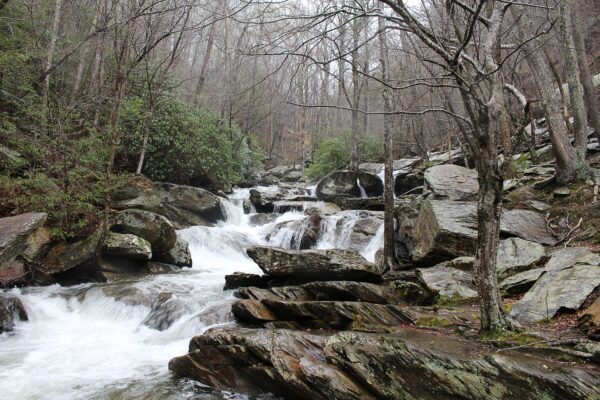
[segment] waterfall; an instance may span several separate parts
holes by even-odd
[[[365,198],[368,197],[365,190],[360,181],[361,180],[357,178],[357,185],[360,191],[360,196],[361,198]]]
[[[384,231],[384,223],[382,223],[375,235],[364,249],[360,252],[367,260],[371,262],[375,262],[375,253],[383,247]]]

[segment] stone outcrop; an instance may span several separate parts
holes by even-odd
[[[0,285],[5,286],[23,282],[25,279],[30,269],[28,264],[37,260],[50,242],[50,235],[48,230],[44,226],[48,215],[44,213],[27,213],[11,217],[0,218]]]
[[[545,250],[541,244],[525,240],[517,237],[518,238],[511,238],[500,241],[498,246],[497,265],[497,273],[500,280],[511,276],[519,272],[530,269],[535,266],[539,265],[546,259]]]
[[[297,251],[258,246],[248,248],[247,253],[259,266],[266,274],[272,277],[305,281],[328,280],[366,280],[376,281],[380,279],[383,273],[382,268],[374,264],[368,262],[358,253],[346,250],[309,250]]]
[[[424,178],[426,189],[430,191],[435,199],[464,200],[468,200],[474,198],[479,189],[477,178],[477,171],[456,165],[448,164],[450,165],[438,165],[428,168],[424,174]]]
[[[600,285],[600,255],[592,253],[586,248],[569,248],[567,249],[559,250],[552,254],[544,269],[544,273],[521,299],[513,305],[510,315],[519,321],[534,322],[554,317],[560,311],[577,311]]]
[[[412,239],[415,244],[413,255],[414,261],[423,264],[433,264],[460,256],[470,255],[474,254],[477,236],[477,204],[470,202],[465,202],[441,200],[428,200],[423,203],[414,231]],[[503,210],[501,217],[501,232],[506,235],[516,236],[526,240],[546,245],[553,245],[557,243],[557,239],[547,230],[545,218],[541,214],[528,210]]]
[[[171,360],[168,367],[178,375],[194,379],[216,388],[254,394],[269,392],[287,399],[452,399],[497,400],[512,398],[528,400],[546,399],[593,398],[597,392],[597,383],[600,378],[599,369],[571,366],[566,370],[562,363],[529,355],[525,357],[518,352],[493,353],[483,346],[406,327],[393,334],[374,334],[357,332],[317,333],[284,329],[216,328],[192,339],[188,354]]]
[[[537,268],[521,272],[507,278],[499,282],[499,288],[503,293],[513,295],[517,294],[524,293],[530,289],[545,272],[545,268]]]
[[[242,287],[247,287],[249,286],[263,288],[261,287],[266,287],[268,281],[268,277],[262,275],[252,274],[240,272],[235,272],[225,276],[225,285],[223,290],[227,290],[236,289]]]
[[[378,176],[366,172],[360,171],[341,170],[332,172],[321,179],[316,188],[316,195],[319,200],[331,201],[335,202],[337,198],[344,197],[361,197],[361,190],[360,186],[362,186],[367,197],[375,197],[383,195],[383,184]]]
[[[111,194],[111,206],[117,210],[130,209],[139,209],[149,211],[164,216],[173,224],[176,229],[181,229],[195,225],[207,226],[224,219],[224,216],[220,200],[217,196],[206,190],[194,187],[166,183],[154,182],[140,176],[136,176],[129,179],[113,190]]]
[[[72,243],[62,242],[53,246],[42,261],[40,272],[45,276],[63,273],[70,270],[92,261],[96,258],[96,250],[101,246],[102,233],[100,228],[86,238]]]
[[[180,236],[178,236],[176,241],[174,247],[166,253],[158,254],[155,258],[155,260],[172,265],[179,267],[192,267],[192,257],[191,252],[189,248],[189,243],[185,239]]]
[[[474,278],[472,273],[447,266],[442,264],[429,268],[418,269],[417,272],[419,278],[422,283],[430,292],[439,297],[441,301],[447,300],[458,301],[468,301],[478,299]]]

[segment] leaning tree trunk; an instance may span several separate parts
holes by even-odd
[[[387,86],[384,86],[382,95],[384,104],[384,150],[385,156],[384,175],[384,257],[383,264],[386,269],[394,269],[396,262],[394,216],[393,168],[393,148],[392,117],[391,113],[392,109],[391,89]],[[388,51],[385,28],[385,19],[379,16],[379,31],[380,53],[381,79],[384,84],[388,82]]]
[[[578,65],[572,26],[573,22],[571,18],[572,12],[572,0],[560,0],[560,25],[562,46],[564,55],[566,79],[569,87],[569,96],[571,108],[571,113],[574,119],[573,129],[574,127],[575,148],[581,158],[585,159],[587,151],[587,114],[585,108]]]
[[[590,122],[595,131],[595,135],[600,141],[600,111],[597,104],[597,98],[592,75],[588,63],[586,53],[585,44],[581,30],[581,24],[578,7],[576,5],[572,10],[573,35],[576,47],[577,60],[580,73],[581,81],[583,87],[584,97],[586,108]]]
[[[543,56],[541,51],[535,49],[533,43],[525,43],[522,49],[529,55],[526,59],[540,93],[542,101],[542,106],[549,128],[552,147],[556,160],[556,178],[558,182],[562,184],[578,180],[585,179],[587,175],[587,166],[585,162],[575,150],[570,141],[568,131],[562,116],[562,101],[559,94],[554,89],[554,82],[552,75],[551,67]]]

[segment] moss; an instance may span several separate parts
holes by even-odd
[[[433,316],[423,316],[425,317],[420,317],[416,322],[417,327],[418,326],[431,327],[446,327],[452,325],[452,322],[447,319]]]
[[[464,298],[456,295],[451,296],[453,297],[440,296],[439,295],[435,301],[435,305],[442,307],[451,307],[474,303],[475,299],[468,298]]]
[[[493,342],[498,345],[502,347],[515,346],[521,345],[532,344],[540,341],[541,340],[537,337],[529,334],[525,332],[495,330],[497,331],[488,332],[481,335],[481,340],[485,342]]]

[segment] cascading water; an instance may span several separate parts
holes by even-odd
[[[28,399],[152,399],[165,400],[186,398],[203,399],[245,399],[243,395],[203,393],[198,384],[173,378],[167,367],[170,358],[186,353],[190,338],[215,325],[231,323],[230,306],[234,299],[232,291],[223,292],[224,275],[237,271],[260,273],[259,267],[244,253],[248,246],[258,244],[289,248],[303,233],[307,216],[302,212],[294,211],[281,214],[273,222],[258,226],[251,225],[249,216],[243,212],[243,201],[250,194],[247,190],[236,190],[229,201],[223,199],[222,207],[227,220],[214,227],[193,227],[177,232],[189,242],[194,267],[167,274],[124,276],[110,282],[64,287],[58,285],[15,289],[9,291],[21,299],[29,313],[29,322],[18,323],[14,332],[0,334],[0,398],[13,400]],[[347,239],[338,237],[337,222],[345,215],[344,231],[352,230],[353,217],[344,212],[325,217],[319,248],[346,247]],[[370,256],[377,244],[374,237],[362,254]]]
[[[362,198],[366,198],[368,197],[365,189],[362,185],[360,181],[361,180],[357,178],[357,185],[360,191],[360,197]]]

